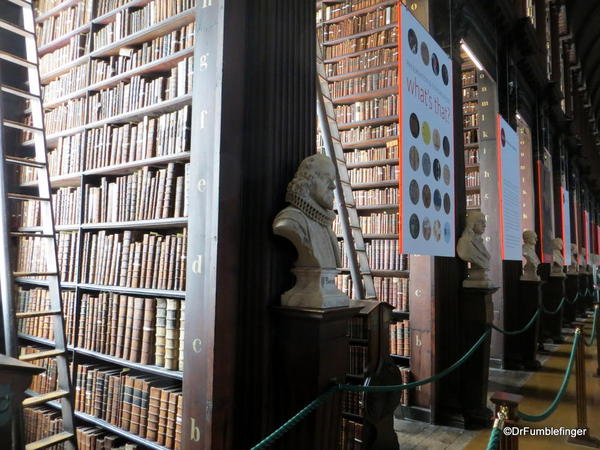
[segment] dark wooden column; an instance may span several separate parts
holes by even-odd
[[[268,308],[279,303],[280,294],[291,286],[290,268],[295,256],[292,246],[271,234],[271,223],[277,211],[283,207],[286,186],[301,160],[315,151],[315,2],[291,0],[199,0],[196,39],[190,194],[190,229],[195,231],[189,237],[186,315],[183,446],[188,449],[217,449],[250,448],[277,425],[270,416],[273,402],[271,385],[277,374],[270,345],[271,319]]]

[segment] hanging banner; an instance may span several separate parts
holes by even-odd
[[[399,252],[404,253],[443,256],[455,256],[454,191],[454,171],[452,81],[451,60],[424,28],[405,7],[401,6],[398,14],[399,32],[398,62],[400,111],[399,118],[399,147],[401,149],[399,175]]]
[[[570,249],[571,239],[571,231],[570,208],[569,191],[561,187],[562,205],[562,215],[561,213],[562,227],[563,253],[564,264],[568,266],[571,264],[571,253]]]

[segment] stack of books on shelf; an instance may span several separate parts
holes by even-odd
[[[363,448],[362,443],[363,433],[363,429],[364,425],[347,418],[342,418],[342,426],[340,434],[340,450],[360,450]]]
[[[397,322],[390,325],[390,345],[391,353],[395,355],[406,356],[406,357],[410,356],[410,333],[409,320],[403,320],[398,322]]]
[[[35,312],[51,310],[50,299],[48,290],[44,288],[27,286],[17,286],[15,290],[16,304],[18,312]],[[53,327],[53,320],[51,316],[37,316],[23,319],[18,322],[18,332],[26,335],[49,340],[54,340]],[[74,324],[74,312],[76,296],[75,291],[64,289],[62,292],[63,310],[65,325],[65,332],[68,344],[73,344]]]

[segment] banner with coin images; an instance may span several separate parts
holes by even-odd
[[[522,261],[522,238],[521,205],[520,164],[519,141],[517,133],[498,113],[497,118],[496,143],[497,147],[498,169],[499,221],[501,254],[502,260]]]
[[[454,173],[452,77],[451,60],[406,7],[402,6],[398,14],[399,29],[398,70],[400,108],[399,121],[399,148],[401,152],[399,163],[399,252],[404,253],[443,256],[455,256],[454,189]]]

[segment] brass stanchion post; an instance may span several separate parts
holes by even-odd
[[[505,417],[504,422],[504,428],[509,428],[511,429],[518,426],[517,422],[518,420],[517,413],[519,404],[522,400],[524,398],[520,395],[503,392],[495,392],[491,398],[491,402],[495,405],[495,413],[497,417],[499,412],[503,413]],[[500,443],[499,450],[518,450],[519,446],[518,434],[515,433],[505,434],[501,431]]]
[[[577,328],[575,333],[581,335],[577,342],[575,367],[576,369],[576,401],[577,423],[577,428],[585,430],[584,435],[569,438],[567,441],[580,445],[596,448],[600,448],[600,441],[590,435],[590,431],[587,425],[587,414],[585,368],[585,339],[581,329]]]

